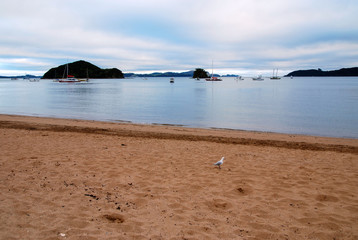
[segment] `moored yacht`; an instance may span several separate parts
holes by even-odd
[[[253,78],[252,79],[252,80],[257,81],[262,81],[265,79],[261,77],[263,76],[261,75],[257,76],[259,77]]]

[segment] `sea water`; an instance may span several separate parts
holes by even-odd
[[[267,78],[262,81],[253,81],[250,77],[240,81],[233,78],[225,78],[220,82],[210,82],[188,78],[176,78],[174,83],[169,83],[169,78],[101,79],[94,79],[87,83],[61,83],[50,80],[41,80],[37,82],[31,82],[23,80],[0,79],[0,114],[10,114],[111,121],[126,121],[135,123],[180,125],[189,127],[210,128],[222,128],[324,136],[358,138],[358,77],[298,77],[296,78],[282,78],[278,80],[271,80]]]

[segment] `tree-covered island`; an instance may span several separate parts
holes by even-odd
[[[208,78],[210,77],[208,73],[208,71],[207,73],[204,69],[198,68],[196,68],[193,74],[193,78]]]
[[[73,75],[77,78],[95,78],[99,79],[110,78],[124,78],[122,71],[116,68],[102,69],[86,61],[81,60],[75,62],[66,64],[53,68],[52,68],[45,73],[42,78],[45,79],[52,79],[63,78],[67,77],[66,74],[66,67],[68,66],[69,71],[68,72],[69,75]]]

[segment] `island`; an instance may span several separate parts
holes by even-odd
[[[199,68],[196,68],[193,74],[193,78],[208,78],[211,76],[209,76],[208,72],[203,69]]]
[[[45,79],[54,79],[66,77],[65,69],[67,65],[69,70],[68,74],[75,76],[77,78],[95,78],[99,79],[114,78],[124,78],[122,71],[116,68],[104,69],[99,68],[99,67],[94,65],[91,63],[82,60],[71,63],[69,63],[53,68],[52,68],[45,73],[42,78]]]
[[[309,77],[313,76],[318,77],[328,77],[348,76],[358,76],[358,67],[354,67],[352,68],[343,68],[338,70],[326,71],[321,70],[320,68],[316,69],[304,70],[300,70],[294,71],[284,76],[289,77]]]

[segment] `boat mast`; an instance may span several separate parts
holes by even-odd
[[[212,62],[212,72],[211,79],[213,79],[213,59]]]
[[[64,70],[63,74],[63,78],[65,78],[66,70],[67,70],[67,66],[66,64]],[[67,79],[67,74],[66,77]]]

